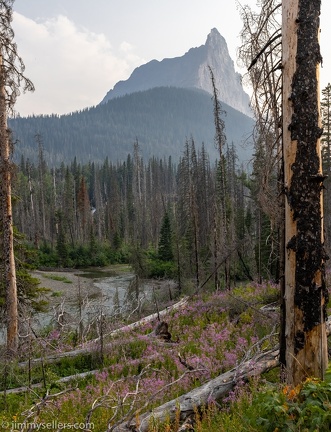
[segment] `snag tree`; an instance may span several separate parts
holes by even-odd
[[[308,376],[323,378],[327,363],[326,314],[327,292],[325,284],[325,272],[324,263],[326,258],[323,235],[323,216],[322,193],[324,177],[322,173],[320,142],[322,131],[320,117],[319,88],[319,66],[321,59],[319,44],[319,28],[320,0],[289,0],[282,3],[282,38],[283,96],[283,147],[284,169],[285,211],[285,298],[284,305],[285,321],[281,359],[285,365],[286,382],[295,385],[301,382]]]
[[[20,85],[23,84],[24,90],[33,90],[33,84],[23,76],[24,66],[22,59],[17,55],[16,45],[13,41],[14,35],[11,25],[13,0],[0,0],[0,167],[1,189],[0,212],[1,234],[2,272],[4,277],[2,282],[6,293],[6,316],[7,338],[7,349],[9,354],[15,354],[18,346],[18,313],[17,294],[16,273],[14,255],[14,242],[12,213],[11,192],[12,174],[11,147],[10,136],[7,124],[8,111],[12,110],[19,92]]]
[[[258,165],[266,168],[260,187],[260,203],[277,203],[277,196],[285,198],[278,201],[279,209],[268,206],[261,206],[276,223],[284,220],[285,230],[280,229],[280,275],[282,302],[280,349],[280,359],[288,384],[297,384],[309,376],[323,377],[327,361],[326,329],[325,325],[327,294],[325,283],[325,261],[327,257],[324,248],[323,204],[322,195],[324,176],[322,170],[320,139],[322,132],[320,114],[319,89],[319,66],[321,59],[319,44],[319,30],[320,0],[290,0],[281,2],[277,0],[261,0],[261,14],[253,13],[247,5],[241,9],[244,26],[242,33],[243,45],[240,49],[240,57],[248,67],[249,77],[253,87],[253,99],[257,120],[257,143],[261,144],[257,155],[268,155],[267,160],[274,160],[275,164],[270,167],[262,160]],[[279,173],[277,188],[272,187],[273,169],[276,165]],[[271,193],[273,200],[268,200],[268,189]],[[273,217],[277,212],[280,217]]]

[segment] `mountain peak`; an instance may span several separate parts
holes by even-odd
[[[101,103],[105,103],[114,98],[139,91],[147,90],[152,88],[167,86],[185,88],[197,88],[206,91],[211,94],[213,93],[210,76],[209,67],[213,71],[216,87],[218,90],[220,100],[247,115],[252,115],[249,105],[249,98],[242,88],[241,80],[241,76],[235,72],[234,63],[229,54],[226,41],[215,27],[208,34],[205,45],[190,49],[187,53],[180,57],[163,59],[162,61],[153,60],[135,69],[128,80],[118,82],[113,89],[109,91]]]
[[[219,32],[216,28],[212,28],[210,32],[207,37],[206,44],[208,46],[213,46],[221,44],[225,44],[226,46],[226,42],[224,38]]]

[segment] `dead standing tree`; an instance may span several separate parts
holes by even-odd
[[[221,260],[224,261],[224,284],[226,289],[230,289],[230,256],[228,256],[229,240],[228,218],[226,206],[227,199],[226,194],[226,175],[225,152],[226,138],[225,127],[225,123],[222,117],[227,113],[222,108],[222,107],[218,97],[218,91],[216,87],[213,71],[209,65],[209,70],[213,94],[214,115],[215,135],[215,143],[219,152],[218,173],[216,182],[218,182],[218,188],[216,185],[216,190],[218,190],[219,195],[215,201],[215,206],[214,231],[215,235],[214,244],[214,255],[215,288],[217,288],[218,282],[217,262]],[[220,225],[218,228],[216,220],[218,219],[218,215],[220,219]]]
[[[11,198],[12,192],[12,168],[11,155],[12,153],[10,135],[7,124],[7,119],[8,113],[13,109],[16,99],[19,94],[19,88],[23,83],[23,90],[33,90],[33,84],[23,76],[24,68],[24,63],[17,53],[16,45],[13,41],[14,33],[11,26],[12,18],[12,10],[13,0],[1,0],[0,3],[0,165],[1,187],[1,210],[0,214],[1,230],[1,247],[3,266],[4,279],[3,284],[5,288],[6,306],[7,350],[9,354],[15,354],[18,346],[18,309],[17,294],[16,273],[14,255],[14,241]]]
[[[261,276],[261,247],[262,215],[266,215],[269,224],[268,243],[270,247],[268,261],[268,265],[263,269],[272,274],[278,279],[281,273],[282,263],[279,263],[279,253],[281,246],[283,224],[282,197],[282,167],[281,100],[282,96],[281,41],[281,3],[277,0],[264,0],[260,3],[261,8],[259,12],[252,11],[248,5],[241,7],[240,12],[243,23],[241,34],[242,45],[239,49],[239,60],[248,71],[245,77],[252,88],[252,96],[251,103],[256,119],[256,124],[253,137],[255,146],[254,174],[257,186],[253,192],[257,203],[257,220],[259,236],[259,276]]]
[[[324,177],[322,173],[320,143],[321,130],[319,99],[319,64],[321,60],[318,37],[319,31],[320,0],[290,0],[281,2],[277,0],[262,0],[260,14],[255,14],[247,7],[242,8],[243,27],[242,38],[244,43],[240,50],[240,57],[248,66],[250,80],[253,86],[253,97],[257,119],[257,129],[264,153],[273,155],[280,173],[278,190],[285,199],[280,201],[279,216],[285,218],[285,230],[281,242],[281,278],[283,302],[280,359],[288,383],[296,385],[308,376],[323,377],[327,361],[327,351],[325,321],[325,309],[327,301],[324,264],[326,257],[324,249],[322,191]],[[265,186],[263,181],[261,187],[268,192],[270,170],[264,170]],[[272,147],[268,145],[270,135]]]
[[[281,359],[285,362],[286,381],[294,385],[301,383],[308,375],[323,378],[327,364],[326,313],[327,295],[324,264],[326,257],[323,240],[323,213],[322,196],[323,180],[320,143],[322,131],[321,127],[319,93],[319,65],[322,59],[319,44],[319,32],[320,0],[290,0],[282,3],[283,57],[283,132],[285,200],[285,313],[284,344]]]

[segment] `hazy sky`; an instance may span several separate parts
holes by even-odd
[[[235,0],[27,0],[16,0],[14,4],[14,22],[15,40],[26,67],[25,75],[32,80],[36,88],[34,93],[20,96],[15,109],[23,116],[34,114],[63,114],[98,104],[109,90],[120,80],[124,80],[129,77],[134,68],[151,60],[181,56],[191,48],[204,44],[211,29],[216,27],[226,40],[230,54],[238,71],[236,56],[237,48],[240,43],[239,34],[242,26]],[[322,0],[321,29],[321,47],[324,60],[321,72],[321,88],[331,81],[331,27],[328,23],[331,17],[331,0]],[[243,0],[242,3],[255,7],[257,0]]]

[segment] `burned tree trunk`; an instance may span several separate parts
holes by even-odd
[[[283,3],[282,17],[283,23],[283,126],[285,205],[285,294],[284,303],[285,323],[280,358],[283,363],[287,383],[296,385],[308,376],[323,377],[327,362],[327,345],[325,324],[327,296],[324,264],[326,257],[323,241],[323,210],[322,199],[323,177],[321,165],[320,139],[322,131],[320,120],[319,93],[319,79],[318,72],[321,59],[318,36],[319,30],[320,0],[290,0]]]

